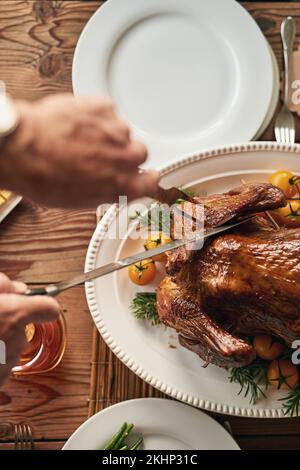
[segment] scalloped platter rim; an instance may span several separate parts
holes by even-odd
[[[283,395],[276,391],[270,394],[267,399],[261,398],[256,405],[250,405],[248,398],[244,398],[237,385],[229,383],[228,372],[211,365],[204,370],[201,361],[197,356],[179,345],[174,332],[162,326],[152,327],[134,318],[129,310],[130,301],[138,288],[130,283],[125,269],[108,276],[86,283],[86,293],[88,305],[95,324],[106,343],[118,358],[130,369],[141,378],[159,390],[174,398],[205,410],[229,415],[262,418],[285,418],[279,400]],[[255,142],[212,149],[185,157],[161,170],[162,185],[168,187],[172,185],[183,186],[212,193],[224,191],[239,184],[240,179],[265,181],[269,174],[279,169],[288,169],[300,175],[300,144],[287,145],[270,142]],[[126,240],[108,240],[107,235],[120,215],[116,205],[112,205],[98,225],[91,240],[87,253],[85,270],[88,271],[100,265],[133,253],[131,249],[138,249]]]

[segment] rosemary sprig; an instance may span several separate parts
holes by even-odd
[[[160,324],[160,320],[158,316],[156,305],[156,293],[148,292],[140,292],[142,293],[137,293],[133,299],[130,307],[133,314],[137,319],[148,320],[150,324],[154,326]]]
[[[260,395],[266,396],[259,383],[262,382],[264,383],[265,387],[267,387],[267,362],[257,358],[255,361],[248,365],[243,367],[235,367],[230,370],[230,374],[229,379],[231,383],[236,383],[240,385],[240,390],[238,394],[244,393],[244,397],[250,396],[250,403],[254,405],[257,401]]]
[[[284,415],[297,416],[299,416],[300,408],[300,385],[298,385],[298,386],[290,390],[287,396],[280,399],[278,400],[282,402],[282,406],[284,414]]]
[[[135,215],[131,217],[132,221],[138,222],[140,228],[147,227],[151,228],[152,231],[163,232],[167,234],[170,234],[171,223],[173,215],[170,210],[163,206],[159,203],[152,204],[147,212],[143,213],[139,211],[135,211]]]

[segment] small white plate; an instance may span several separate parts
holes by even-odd
[[[123,117],[131,123],[135,136],[146,143],[150,156],[146,166],[159,167],[188,153],[218,145],[230,144],[253,139],[261,127],[270,108],[274,86],[274,72],[270,52],[265,38],[251,16],[235,0],[146,0],[109,0],[91,18],[82,32],[75,51],[73,66],[73,87],[75,95],[92,94],[110,94]]]
[[[127,366],[141,378],[168,395],[207,410],[233,415],[252,417],[285,417],[282,408],[282,403],[277,400],[287,393],[269,389],[267,398],[261,397],[255,405],[249,405],[249,399],[238,393],[239,385],[228,382],[228,371],[212,365],[202,368],[203,363],[197,355],[180,346],[175,331],[162,326],[152,327],[146,322],[134,318],[129,308],[132,299],[137,291],[152,291],[158,286],[158,277],[151,285],[140,288],[129,281],[127,269],[103,277],[86,284],[86,291],[89,308],[99,331],[110,348]],[[165,168],[162,172],[162,186],[167,187],[175,186],[191,188],[196,192],[205,192],[209,194],[227,191],[239,185],[242,178],[247,181],[266,181],[271,173],[279,169],[287,169],[300,175],[300,145],[289,146],[270,142],[258,142],[220,148],[189,156]],[[118,220],[123,221],[127,213],[125,208],[118,212],[114,204],[98,225],[90,243],[86,260],[86,271],[141,251],[143,247],[142,242],[127,238],[119,240],[113,237]]]
[[[144,441],[143,449],[148,450],[239,450],[238,446],[231,436],[223,427],[210,417],[202,412],[186,405],[171,400],[150,398],[143,398],[122,402],[103,410],[92,417],[80,426],[64,445],[63,450],[101,450],[124,422],[135,424],[134,434],[144,436]]]

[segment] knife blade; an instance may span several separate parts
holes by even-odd
[[[227,231],[253,219],[256,216],[250,216],[232,224],[219,227],[199,233],[194,237],[190,239],[178,239],[164,245],[161,245],[151,250],[145,251],[139,253],[105,265],[88,272],[79,275],[69,280],[63,281],[56,284],[50,284],[47,286],[41,288],[27,289],[24,294],[29,296],[36,295],[46,295],[54,297],[66,290],[92,280],[132,265],[144,260],[175,249],[204,240],[211,236]]]

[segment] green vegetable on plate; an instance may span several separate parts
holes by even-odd
[[[134,444],[130,445],[124,441],[127,439],[134,427],[134,424],[129,424],[125,421],[120,428],[116,433],[107,443],[102,450],[139,450],[143,443],[143,437],[138,438],[138,440]]]

